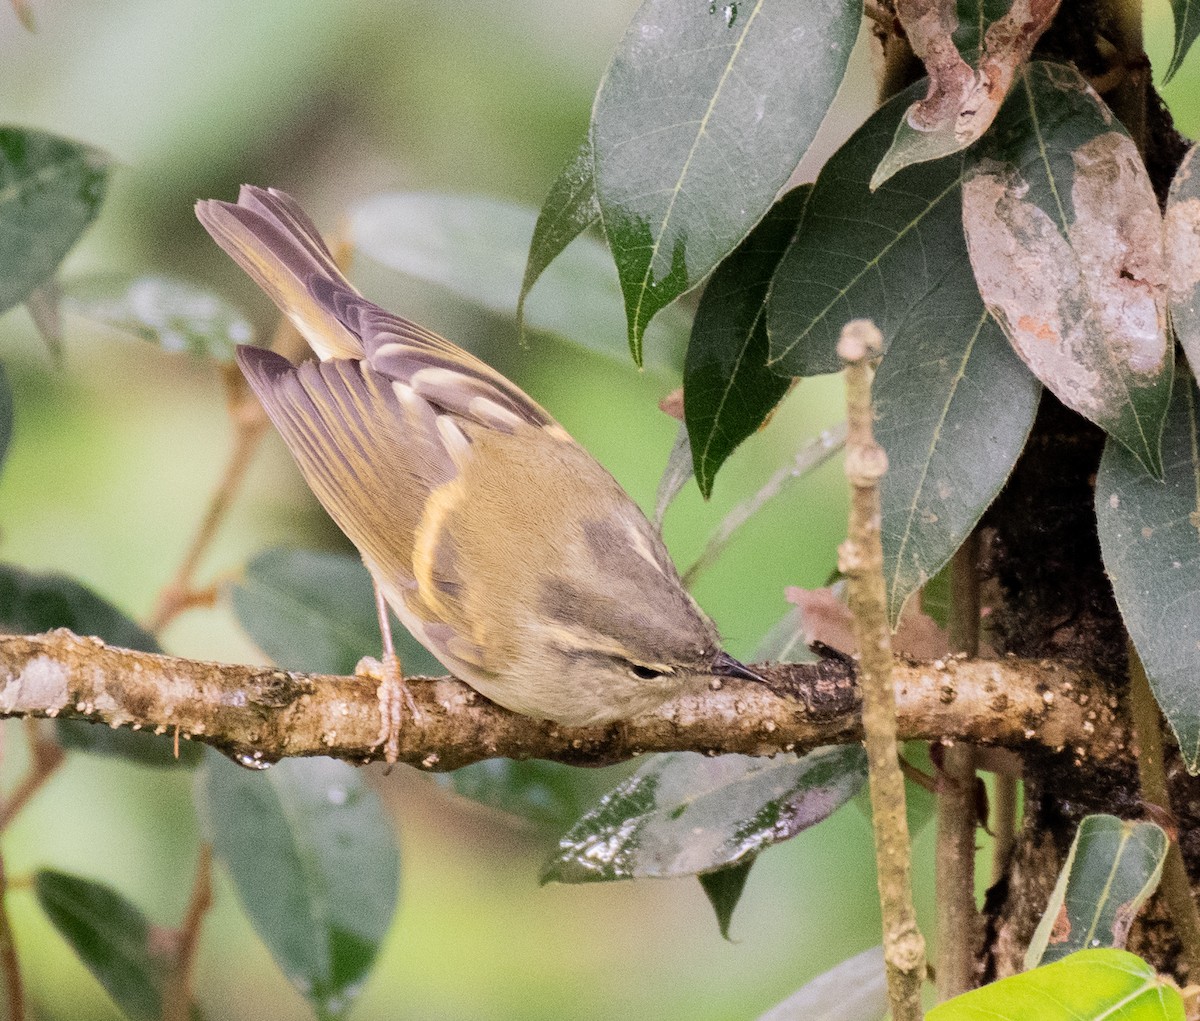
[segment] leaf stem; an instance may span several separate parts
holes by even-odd
[[[918,1021],[922,1017],[921,991],[926,972],[925,943],[916,921],[911,884],[911,853],[906,815],[904,780],[899,763],[895,695],[892,679],[892,657],[880,534],[881,514],[879,483],[887,467],[886,455],[873,437],[870,360],[882,351],[882,337],[873,324],[861,319],[844,326],[837,349],[846,366],[848,429],[845,472],[852,488],[848,537],[839,550],[839,567],[847,575],[850,603],[861,655],[859,679],[862,701],[862,714],[869,768],[869,783],[890,1006],[894,1021]]]
[[[8,912],[7,899],[8,888],[3,859],[0,856],[0,971],[4,975],[5,997],[7,1005],[7,1021],[23,1021],[26,1017],[24,990],[16,944]]]
[[[946,748],[937,804],[937,827],[934,865],[937,877],[937,999],[945,1000],[973,988],[976,933],[975,874],[975,844],[977,812],[975,801],[976,772],[974,747],[961,741]],[[973,658],[977,655],[979,642],[979,590],[977,568],[979,543],[976,532],[971,532],[951,561],[951,602],[949,628],[951,649]]]
[[[29,745],[30,763],[26,773],[0,807],[0,831],[4,831],[37,791],[47,782],[64,760],[65,754],[56,742],[41,735],[39,721],[26,718],[25,729]]]
[[[173,970],[164,994],[162,1016],[163,1021],[187,1021],[192,998],[192,980],[203,921],[212,904],[212,845],[206,841],[200,844],[192,892],[188,907],[179,929]]]
[[[235,431],[234,443],[223,472],[211,496],[204,515],[174,576],[161,590],[145,625],[151,633],[157,634],[185,610],[197,606],[211,606],[216,598],[216,587],[196,588],[194,578],[204,556],[208,551],[228,511],[239,492],[251,462],[269,426],[267,415],[235,365],[223,365],[220,370],[225,387],[227,409]],[[287,316],[280,316],[269,348],[291,360],[298,360],[309,350],[305,342]],[[334,261],[344,272],[350,261],[352,250],[348,243],[340,242],[333,245]]]
[[[1168,818],[1172,817],[1165,767],[1159,708],[1151,690],[1142,661],[1130,640],[1128,648],[1130,686],[1129,697],[1131,721],[1138,751],[1137,759],[1142,795],[1145,801],[1164,811]],[[1187,964],[1190,979],[1200,978],[1200,918],[1176,834],[1172,833],[1162,874],[1161,889]]]
[[[754,496],[734,507],[727,515],[713,534],[698,558],[682,575],[683,584],[690,589],[700,575],[720,557],[737,531],[765,505],[787,488],[790,483],[801,478],[827,461],[844,447],[846,440],[846,423],[842,422],[825,431],[815,438],[808,441],[793,456],[790,462],[775,472]]]

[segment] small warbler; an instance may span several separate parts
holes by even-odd
[[[502,707],[574,727],[635,717],[688,688],[700,688],[716,676],[762,679],[720,649],[716,628],[685,590],[657,531],[623,489],[550,415],[514,384],[465,350],[361,297],[339,270],[320,234],[293,198],[278,190],[244,186],[236,204],[212,200],[197,202],[197,217],[219,245],[262,287],[320,358],[297,365],[261,347],[239,346],[238,363],[321,504],[359,550],[376,588],[385,643],[381,741],[394,761],[403,699],[417,715],[390,645],[384,601],[412,634],[453,673]]]

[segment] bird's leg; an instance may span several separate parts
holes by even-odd
[[[415,701],[405,682],[399,658],[395,652],[387,604],[379,584],[372,579],[379,625],[383,644],[383,657],[378,694],[381,717],[381,727],[379,743],[385,745],[385,759],[390,766],[399,759],[399,730],[402,717],[402,705],[406,705],[414,722],[420,721],[420,714]]]

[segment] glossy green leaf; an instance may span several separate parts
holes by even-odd
[[[198,808],[217,857],[224,863],[253,926],[289,980],[316,1008],[320,1017],[340,1017],[360,990],[390,926],[398,895],[399,861],[393,835],[379,798],[364,781],[363,774],[347,764],[324,758],[286,760],[266,771],[245,770],[214,754],[208,755],[197,786]]]
[[[1169,82],[1178,71],[1200,32],[1200,0],[1170,0],[1174,25],[1174,46],[1170,61],[1162,79],[1163,83]]]
[[[231,587],[232,604],[238,621],[263,652],[284,669],[343,675],[352,674],[358,661],[365,656],[379,657],[383,649],[370,576],[359,558],[354,555],[277,547],[264,551],[247,564],[242,579]],[[406,674],[428,676],[446,673],[442,665],[393,619],[393,639]]]
[[[559,832],[579,818],[585,808],[613,784],[615,775],[623,771],[623,767],[600,769],[573,767],[560,763],[538,760],[489,759],[446,773],[437,774],[437,779],[462,796]]]
[[[730,939],[729,930],[733,914],[744,890],[749,873],[756,859],[752,855],[734,864],[711,872],[701,874],[697,877],[716,915],[721,936],[726,940]]]
[[[960,54],[973,66],[977,66],[983,47],[984,37],[988,26],[1008,13],[1013,0],[956,0],[957,25],[953,33],[953,40]]]
[[[768,369],[769,345],[766,323],[766,293],[779,262],[796,232],[813,187],[801,185],[778,201],[746,239],[720,264],[707,285],[697,311],[685,361],[684,382],[685,419],[691,439],[694,471],[702,493],[709,497],[717,471],[739,443],[755,432],[788,390],[789,381]]]
[[[108,159],[96,150],[37,130],[0,127],[0,314],[26,299],[35,288],[49,280],[72,247],[98,214],[107,183]]]
[[[1078,952],[1058,962],[1000,980],[940,1004],[926,1015],[927,1021],[1072,1021],[1185,1021],[1183,1002],[1178,990],[1168,981],[1160,978],[1152,967],[1135,955],[1120,950],[1097,949]]]
[[[768,364],[773,371],[794,377],[840,371],[835,345],[845,322],[857,318],[872,318],[888,344],[911,310],[924,302],[950,268],[967,259],[961,223],[960,156],[903,170],[872,193],[867,186],[873,172],[890,143],[899,120],[909,103],[924,93],[924,81],[899,94],[873,114],[827,162],[818,177],[791,246],[780,261],[768,291],[767,326],[771,346]]]
[[[795,993],[759,1017],[757,1021],[883,1021],[888,1007],[885,966],[882,947],[874,947],[846,960],[809,982]]]
[[[1172,327],[1189,361],[1193,374],[1200,372],[1200,178],[1197,174],[1196,154],[1200,146],[1193,146],[1183,159],[1172,182],[1165,214],[1165,228],[1169,307]]]
[[[1071,67],[1037,62],[1023,68],[987,139],[973,151],[973,163],[963,185],[963,217],[972,267],[982,296],[1022,360],[1065,403],[1126,445],[1155,476],[1161,473],[1160,438],[1172,383],[1166,323],[1166,276],[1161,215],[1149,177],[1132,140],[1083,77]]]
[[[55,927],[125,1015],[136,1021],[161,1021],[162,999],[170,973],[171,961],[152,950],[152,927],[140,910],[120,894],[106,886],[83,878],[51,870],[40,870],[34,876],[34,888],[39,904]]]
[[[882,537],[889,617],[894,628],[907,597],[940,571],[978,522],[1007,479],[1024,446],[1037,410],[1041,386],[1014,353],[979,298],[966,261],[948,268],[944,277],[900,325],[872,385],[876,411],[876,437],[888,455],[888,470],[882,481]]]
[[[579,882],[702,874],[740,862],[826,818],[859,790],[866,778],[865,754],[858,745],[817,750],[801,758],[783,755],[768,759],[736,755],[712,757],[688,752],[657,755],[610,793],[560,839],[559,850],[544,872],[544,881]]]
[[[1025,969],[1055,962],[1078,950],[1100,947],[1124,948],[1134,917],[1157,887],[1169,845],[1166,833],[1155,823],[1125,821],[1109,814],[1087,816],[1082,820],[1043,916],[1025,954]]]
[[[111,645],[149,652],[161,652],[154,637],[90,589],[64,575],[32,573],[10,565],[0,565],[0,629],[15,634],[34,634],[64,627],[80,635],[95,635]],[[203,749],[186,741],[181,741],[179,758],[175,758],[173,738],[127,728],[114,729],[99,723],[60,719],[55,721],[56,737],[63,748],[123,758],[138,764],[162,767],[195,766]]]
[[[350,234],[357,252],[397,272],[442,286],[463,298],[503,316],[515,316],[527,258],[538,215],[532,207],[483,197],[462,197],[417,193],[380,194],[358,204],[351,212]],[[540,285],[522,303],[525,326],[562,336],[600,354],[625,361],[624,326],[621,311],[621,293],[611,257],[600,240],[583,235],[541,272]],[[676,308],[656,322],[652,340],[657,350],[653,363],[673,367],[681,365],[689,317]]]
[[[600,219],[600,209],[596,198],[593,174],[593,157],[589,138],[585,138],[570,161],[562,170],[540,210],[534,229],[517,304],[516,315],[519,329],[523,332],[525,299],[545,270],[567,247],[572,241]]]
[[[253,343],[253,329],[244,316],[218,296],[185,281],[163,276],[126,277],[96,276],[72,280],[64,289],[65,304],[69,310],[90,320],[136,336],[170,351],[181,351],[222,362],[232,361],[236,345]]]
[[[786,0],[742,0],[704,5],[693,0],[643,0],[610,64],[595,100],[591,130],[595,185],[605,231],[616,263],[624,296],[630,346],[635,361],[641,364],[643,333],[654,315],[701,280],[739,243],[770,206],[814,136],[840,84],[860,20],[857,4]]]
[[[1145,667],[1153,693],[1176,735],[1188,771],[1200,774],[1200,663],[1200,480],[1200,398],[1194,378],[1180,366],[1163,437],[1164,481],[1151,479],[1127,450],[1114,442],[1107,443],[1096,480],[1096,512],[1102,555],[1123,619]]]

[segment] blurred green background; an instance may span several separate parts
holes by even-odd
[[[177,0],[31,1],[39,30],[26,33],[7,4],[0,5],[0,123],[41,128],[96,145],[119,162],[101,218],[68,262],[64,275],[96,271],[176,273],[218,290],[243,307],[265,335],[274,320],[266,301],[205,236],[190,211],[197,197],[233,198],[242,181],[281,187],[296,195],[321,225],[334,229],[349,205],[382,191],[412,190],[489,195],[537,205],[585,130],[595,87],[636,3],[415,3],[351,0],[182,3]],[[691,880],[540,888],[536,878],[556,836],[469,802],[402,767],[374,778],[399,831],[403,863],[401,907],[383,955],[352,1016],[360,1019],[753,1018],[815,974],[879,939],[869,827],[855,806],[759,860],[725,943],[698,884]],[[0,489],[0,557],[31,569],[69,572],[137,617],[144,617],[180,559],[227,455],[231,435],[214,369],[68,318],[63,368],[54,366],[23,309],[0,318],[0,352],[16,391],[16,435]],[[177,923],[188,895],[197,838],[187,777],[75,755],[6,836],[6,865],[13,878],[46,864],[110,882],[161,924]],[[519,348],[513,324],[426,284],[359,266],[367,292],[480,352],[523,384],[648,507],[677,428],[656,405],[679,376],[586,354],[567,339],[538,336]],[[695,591],[737,654],[746,655],[784,611],[785,585],[819,586],[833,569],[845,504],[838,464],[807,477],[749,525]],[[799,386],[769,426],[734,455],[706,505],[690,485],[666,517],[666,538],[681,565],[689,564],[727,510],[754,492],[805,439],[838,417],[839,386],[831,380]],[[203,580],[232,578],[252,554],[275,543],[340,548],[342,541],[304,488],[280,443],[271,436],[204,566]],[[197,986],[208,1017],[307,1018],[307,1007],[278,974],[223,882],[205,934]],[[21,956],[40,1016],[79,1019],[117,1017],[108,1000],[44,922],[27,892],[11,895]],[[161,638],[170,652],[207,658],[261,661],[224,605],[182,616]],[[843,95],[815,147],[826,153],[858,123],[870,102],[869,64],[859,52]],[[1182,130],[1192,135],[1200,122],[1195,56],[1165,92]],[[1166,2],[1149,9],[1148,38],[1156,68],[1165,65],[1172,37]],[[917,835],[919,907],[930,918],[932,826]],[[19,775],[18,735],[9,723],[4,783]],[[815,153],[798,172],[810,180],[819,161]]]

